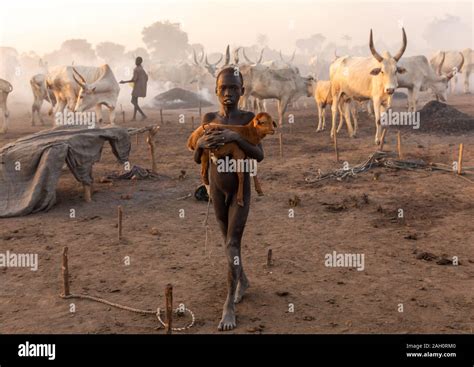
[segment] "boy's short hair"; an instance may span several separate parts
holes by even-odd
[[[239,77],[242,87],[243,85],[243,77],[240,71],[237,66],[229,66],[220,70],[216,78],[216,85],[217,87],[217,82],[219,78],[222,74],[231,74]],[[238,71],[238,76],[237,74]]]

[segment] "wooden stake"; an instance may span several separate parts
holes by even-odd
[[[386,132],[387,130],[387,128],[384,128],[382,132],[381,138],[380,149],[378,150],[383,151],[384,144]]]
[[[164,110],[160,109],[160,120],[162,126],[163,124],[163,111]]]
[[[271,247],[268,251],[267,256],[267,267],[269,267],[273,265],[272,256],[272,251]]]
[[[121,109],[122,119],[123,125],[125,122],[125,112],[123,111],[123,107],[121,103],[120,105]]]
[[[171,334],[172,332],[172,321],[173,305],[172,307],[173,301],[173,296],[172,294],[173,288],[171,284],[167,284],[165,292],[166,299],[165,322],[165,328],[166,334]]]
[[[459,152],[457,168],[457,173],[458,175],[462,175],[462,168],[463,150],[463,146],[462,142],[459,146]]]
[[[155,127],[148,131],[147,143],[148,143],[151,157],[152,165],[152,169],[151,167],[152,172],[157,173],[157,166],[155,154],[156,149],[155,136],[157,133],[159,128],[160,127],[156,126]]]
[[[136,134],[136,144],[138,147],[139,143],[139,134]]]
[[[397,143],[398,155],[399,159],[402,159],[402,155],[401,140],[401,135],[399,130],[397,133]]]
[[[120,241],[122,238],[122,227],[123,213],[122,206],[118,206],[118,240]]]
[[[283,156],[283,152],[282,139],[282,133],[279,133],[279,148],[280,158],[284,157]]]
[[[63,248],[62,261],[62,266],[63,286],[63,296],[69,296],[70,294],[69,282],[68,263],[68,248],[67,246]]]
[[[336,158],[336,162],[339,162],[339,156],[337,142],[337,132],[335,132],[334,137],[334,146]]]
[[[192,127],[193,132],[194,130],[194,116],[192,116],[191,119]]]
[[[201,101],[199,101],[199,120],[202,121],[202,110]]]

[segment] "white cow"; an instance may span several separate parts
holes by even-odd
[[[461,51],[463,52],[455,51],[437,51],[430,59],[430,63],[435,71],[439,71],[439,75],[443,74],[445,75],[450,73],[454,70],[464,74],[464,92],[469,94],[469,79],[474,70],[474,54],[473,49],[467,48]],[[451,93],[454,93],[457,82],[457,76],[456,74],[451,83]],[[457,68],[461,61],[461,53],[464,59],[464,63],[462,68],[458,69]],[[438,68],[442,64],[441,70]]]
[[[251,96],[261,99],[277,99],[278,103],[279,125],[282,126],[284,116],[289,102],[294,101],[304,95],[310,97],[312,96],[312,77],[303,77],[296,72],[291,68],[274,70],[274,69],[260,65],[244,65],[239,68],[243,76],[245,92],[241,99],[241,103],[245,105],[248,98]]]
[[[42,117],[40,110],[44,100],[52,104],[48,114],[51,115],[53,111],[56,101],[55,97],[51,89],[46,87],[46,78],[45,74],[36,74],[30,79],[30,83],[32,90],[34,98],[32,109],[32,118],[31,122],[32,126],[35,126],[35,116],[39,116],[38,117],[42,125],[44,125],[44,121]]]
[[[331,138],[336,132],[335,127],[339,103],[341,98],[351,99],[357,101],[372,100],[374,109],[376,130],[375,135],[375,143],[379,145],[381,136],[381,113],[391,106],[391,102],[392,96],[398,86],[397,75],[405,72],[405,69],[397,65],[405,50],[407,45],[407,40],[405,31],[403,28],[403,45],[394,57],[388,52],[383,53],[383,56],[376,51],[373,42],[372,29],[370,32],[369,47],[373,57],[351,57],[349,56],[341,57],[331,64],[330,69],[331,92],[333,100],[332,105],[332,121]],[[353,137],[353,131],[349,124],[349,135]]]
[[[4,117],[2,127],[0,130],[0,134],[3,134],[7,132],[8,128],[8,124],[9,112],[7,106],[7,100],[9,93],[13,92],[13,88],[12,86],[8,81],[1,79],[0,80],[0,108],[2,109]]]
[[[79,66],[60,66],[53,69],[47,74],[46,79],[47,87],[51,89],[57,102],[54,111],[56,116],[57,112],[62,112],[66,107],[71,111],[78,112],[82,112],[91,108],[95,107],[98,123],[102,122],[101,106],[105,106],[109,111],[109,117],[111,125],[115,123],[115,110],[120,89],[119,85],[109,65],[106,64],[99,67]]]
[[[452,71],[445,75],[441,75],[442,71],[443,61],[441,59],[441,63],[438,67],[438,74],[433,70],[426,57],[422,55],[402,58],[398,63],[398,65],[406,69],[405,73],[397,75],[398,85],[399,88],[407,88],[408,92],[408,112],[415,112],[417,109],[417,98],[420,91],[431,89],[437,99],[443,102],[447,102],[447,93],[450,79],[456,74]],[[457,67],[459,71],[462,68],[464,59],[461,53],[461,62]]]

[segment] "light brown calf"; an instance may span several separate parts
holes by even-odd
[[[212,123],[200,126],[193,132],[188,140],[187,146],[191,150],[195,150],[199,138],[204,135],[208,129],[221,128],[226,128],[237,132],[246,140],[253,145],[257,145],[266,135],[275,133],[276,124],[268,113],[259,113],[246,125],[227,125]],[[211,154],[217,158],[222,158],[226,156],[231,155],[234,160],[245,159],[246,155],[234,141],[215,149],[204,149],[201,159],[201,176],[205,185],[209,185],[208,173],[209,165],[209,158]],[[243,172],[237,172],[239,182],[237,196],[237,201],[238,205],[243,206],[243,184],[244,176]],[[264,195],[256,175],[254,176],[255,189],[259,195]]]

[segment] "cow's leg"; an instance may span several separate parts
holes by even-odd
[[[455,94],[455,91],[457,83],[457,75],[455,75],[451,80],[450,86],[451,88],[451,93],[454,94]]]
[[[279,122],[279,126],[282,127],[283,119],[289,102],[289,98],[283,98],[278,100],[278,106]]]
[[[409,108],[409,112],[415,112],[416,112],[417,109],[418,95],[421,88],[421,86],[419,85],[415,85],[412,92],[411,105],[411,111]]]
[[[471,72],[471,71],[466,69],[464,77],[464,93],[470,93],[469,88],[469,80]]]
[[[109,108],[108,106],[109,112],[109,118],[110,124],[115,125],[116,110],[115,106],[110,106]]]
[[[355,137],[357,133],[358,127],[358,120],[356,103],[355,102],[351,102],[349,106],[350,110],[350,114],[352,115],[354,123],[354,127],[353,136]]]
[[[337,129],[337,133],[339,133],[343,125],[343,119],[345,115],[344,112],[344,102],[341,98],[339,105],[339,110],[338,108],[339,116],[339,123]]]
[[[63,121],[63,124],[65,124],[64,120],[66,117],[64,114],[61,119],[60,117],[59,119],[59,114],[63,114],[66,107],[66,101],[62,100],[59,100],[55,107],[53,111],[54,117],[54,124],[55,126],[59,126],[58,123],[58,121]]]
[[[95,107],[96,121],[99,123],[97,124],[101,124],[103,120],[102,115],[102,109],[100,104],[97,104]]]
[[[331,109],[332,115],[332,119],[331,133],[330,135],[333,139],[336,132],[336,123],[337,113],[340,107],[339,104],[340,97],[339,97],[338,93],[334,93],[333,98]]]
[[[376,130],[375,135],[375,144],[378,145],[380,144],[381,130],[381,104],[380,100],[376,99],[373,99],[374,117]]]
[[[350,107],[351,101],[348,101],[344,103],[344,114],[348,131],[349,137],[352,138],[354,137],[354,133],[353,128],[351,122],[350,111]]]
[[[407,92],[408,108],[408,112],[411,112],[413,103],[413,89],[411,88],[407,88]]]
[[[323,130],[322,126],[322,122],[324,115],[323,117],[324,110],[320,102],[316,101],[316,103],[318,111],[318,124],[317,129],[316,131],[318,132]]]

